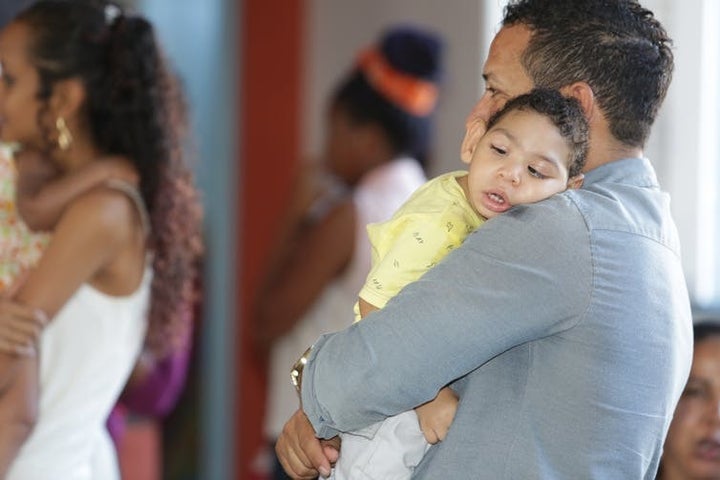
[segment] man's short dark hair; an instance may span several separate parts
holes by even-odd
[[[503,26],[524,24],[532,30],[531,38],[521,60],[526,71],[537,87],[559,88],[581,80],[589,84],[615,138],[628,145],[642,147],[648,138],[650,130],[671,81],[673,66],[672,42],[664,28],[651,12],[633,0],[511,0],[505,10]]]

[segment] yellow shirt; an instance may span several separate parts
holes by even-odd
[[[45,234],[37,234],[30,231],[22,221],[15,208],[15,185],[16,171],[10,154],[0,145],[0,293],[4,292],[21,272],[35,265],[39,259],[47,243],[49,236]]]
[[[434,178],[418,189],[388,222],[367,225],[367,229],[372,248],[372,268],[358,296],[380,309],[406,285],[417,280],[452,250],[461,244],[467,236],[485,221],[471,206],[456,178],[468,174],[463,171],[456,171]],[[356,304],[356,321],[359,320],[359,311]]]

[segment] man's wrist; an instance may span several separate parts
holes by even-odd
[[[306,350],[293,366],[290,374],[291,376],[291,381],[295,388],[299,396],[301,396],[302,382],[304,368],[306,364],[313,347],[311,346]]]

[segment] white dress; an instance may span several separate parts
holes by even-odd
[[[82,285],[57,314],[43,332],[40,342],[39,414],[35,427],[10,468],[6,480],[116,480],[120,478],[114,447],[105,426],[108,415],[118,398],[137,360],[145,338],[152,272],[148,262],[140,284],[134,293],[127,296],[109,296],[86,284]],[[144,218],[144,209],[140,207]]]

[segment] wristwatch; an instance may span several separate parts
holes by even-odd
[[[313,346],[309,347],[295,363],[290,373],[292,383],[297,391],[298,395],[301,395],[301,391],[303,371]]]

